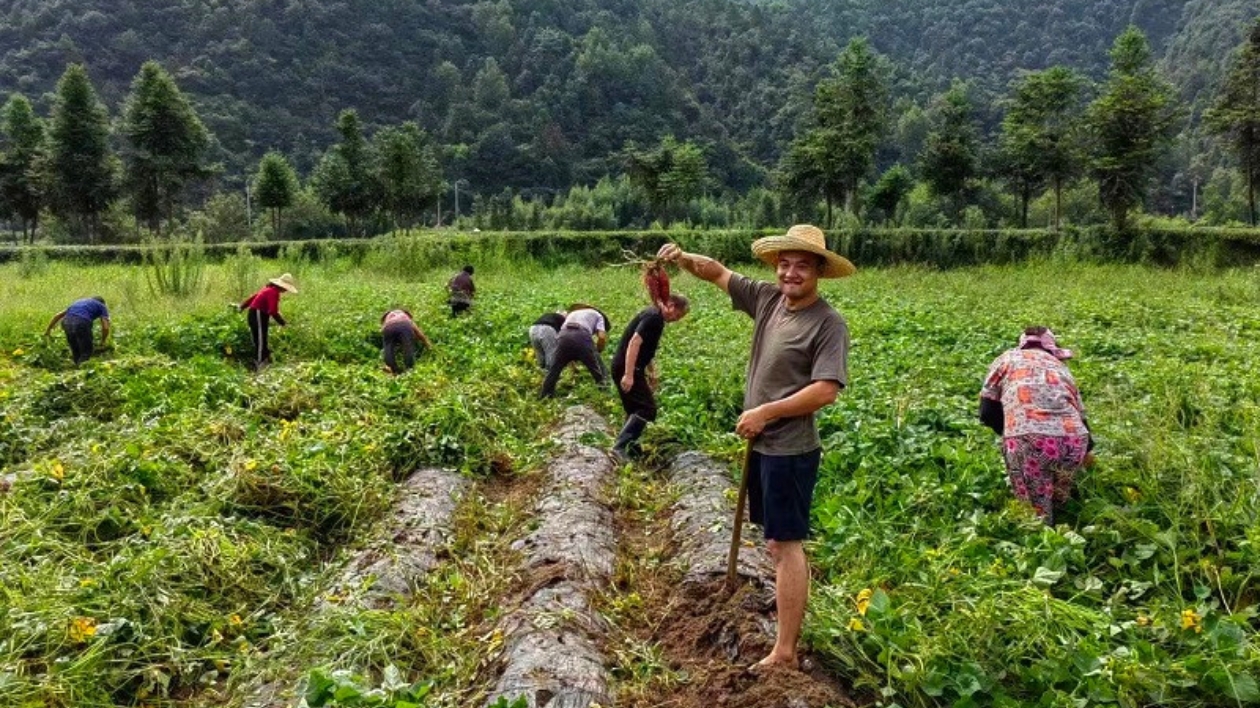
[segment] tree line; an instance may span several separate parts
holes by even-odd
[[[55,240],[86,243],[161,237],[177,229],[200,232],[209,240],[375,234],[388,230],[452,224],[500,229],[558,228],[601,229],[676,224],[723,227],[780,226],[790,220],[812,220],[829,226],[867,224],[985,227],[1030,225],[1030,210],[1039,210],[1039,224],[1088,223],[1104,218],[1123,232],[1148,199],[1190,116],[1162,75],[1143,32],[1132,26],[1117,36],[1110,52],[1110,71],[1100,84],[1063,65],[1023,74],[1001,101],[1002,119],[991,137],[986,136],[974,90],[960,79],[923,107],[894,100],[895,65],[861,38],[852,40],[814,86],[803,119],[765,178],[742,190],[730,187],[728,158],[711,145],[666,134],[644,143],[628,140],[608,155],[606,175],[592,183],[485,193],[465,178],[448,179],[443,166],[452,156],[413,121],[382,128],[369,135],[355,110],[343,110],[335,123],[337,137],[302,181],[288,156],[271,150],[251,170],[244,193],[218,189],[224,168],[210,161],[212,137],[188,98],[162,66],[149,60],[134,78],[120,115],[112,122],[82,64],[70,64],[57,85],[47,120],[19,93],[11,94],[0,113],[0,213],[28,243],[41,234]],[[1256,224],[1256,179],[1260,172],[1260,26],[1254,24],[1201,124],[1241,167],[1228,184],[1229,209],[1213,203],[1213,182],[1205,189],[1204,210],[1222,222],[1242,210],[1248,223]],[[502,92],[489,80],[477,88],[487,114],[473,120],[494,126],[493,106],[504,107]],[[713,163],[726,164],[719,179]]]

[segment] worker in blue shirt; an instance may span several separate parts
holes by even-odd
[[[76,366],[88,360],[93,352],[92,328],[94,320],[100,319],[102,327],[100,346],[104,346],[108,340],[110,329],[110,316],[104,300],[100,295],[75,301],[67,308],[53,317],[46,329],[44,336],[48,336],[55,325],[60,321]]]

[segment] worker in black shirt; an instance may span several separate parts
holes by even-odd
[[[675,322],[683,318],[689,311],[689,302],[683,295],[674,294],[661,306],[651,306],[640,311],[629,323],[614,355],[611,364],[612,375],[625,411],[628,417],[612,449],[612,454],[624,462],[637,448],[637,441],[648,423],[656,419],[657,409],[654,393],[655,375],[654,358],[666,323]]]
[[[557,346],[557,337],[567,315],[566,311],[559,311],[546,313],[533,322],[529,330],[529,341],[534,350],[536,362],[544,370],[548,370],[554,358]]]

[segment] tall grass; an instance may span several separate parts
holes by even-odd
[[[183,234],[173,234],[169,240],[161,242],[149,242],[144,253],[144,270],[150,292],[154,295],[188,298],[199,294],[203,291],[206,262],[204,247],[199,236],[193,238]]]

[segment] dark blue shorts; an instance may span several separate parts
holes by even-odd
[[[754,451],[750,459],[748,494],[750,521],[763,527],[766,540],[799,541],[809,537],[810,509],[821,457],[821,448],[810,452],[788,456],[765,455]]]

